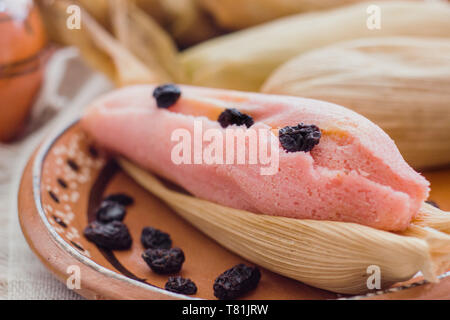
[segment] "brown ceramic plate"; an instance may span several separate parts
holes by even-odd
[[[249,263],[244,259],[225,249],[180,218],[163,203],[139,186],[121,170],[107,154],[95,147],[75,121],[45,140],[28,162],[22,178],[19,194],[19,216],[23,232],[30,246],[47,268],[65,283],[73,273],[73,265],[80,268],[81,287],[76,292],[89,299],[190,299],[195,298],[214,299],[212,287],[215,278],[225,270],[240,262]],[[425,283],[418,277],[387,291],[375,292],[365,296],[349,297],[314,288],[263,269],[259,288],[242,298],[247,299],[326,299],[349,298],[442,298],[450,298],[450,273],[444,274],[438,284]],[[179,275],[192,279],[197,285],[199,291],[193,296],[174,294],[163,289],[168,277],[151,272],[141,257],[143,249],[139,239],[143,226],[153,226],[171,234],[174,244],[184,250],[187,259]],[[121,191],[133,196],[135,203],[128,209],[124,222],[130,230],[133,240],[132,249],[125,251],[112,251],[101,249],[84,238],[83,231],[88,222],[94,220],[95,210],[104,196]],[[448,188],[440,194],[440,188],[434,199],[449,208]],[[435,176],[450,177],[450,170],[446,170]]]

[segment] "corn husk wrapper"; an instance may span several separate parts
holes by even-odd
[[[365,116],[377,124],[390,135],[409,164],[416,168],[439,166],[450,163],[450,38],[379,38],[377,39],[361,39],[330,46],[303,54],[289,61],[276,70],[268,79],[261,90],[266,93],[301,96],[335,103],[349,108]]]
[[[157,178],[126,160],[120,158],[119,163],[129,175],[145,188],[163,200],[181,216],[203,232],[225,247],[246,259],[272,271],[316,287],[340,293],[356,294],[369,291],[367,284],[369,275],[367,270],[369,266],[378,266],[381,272],[381,286],[384,288],[400,281],[408,280],[420,270],[429,281],[437,281],[436,276],[450,267],[450,235],[438,230],[413,224],[404,234],[396,234],[352,223],[294,219],[256,214],[223,206],[169,189]],[[429,215],[446,216],[446,223],[450,224],[450,215],[442,212],[430,212],[428,206],[424,205],[422,216],[434,221]]]
[[[363,1],[360,0],[280,0],[215,0],[199,0],[202,6],[208,10],[215,18],[219,25],[229,29],[242,29],[275,19],[280,17],[298,13],[325,9]]]
[[[128,48],[117,39],[103,26],[94,19],[86,10],[81,7],[81,29],[69,29],[66,25],[67,17],[66,8],[72,4],[80,4],[79,2],[62,0],[50,3],[44,0],[36,1],[42,12],[49,36],[54,41],[61,44],[76,46],[89,64],[103,72],[108,76],[119,86],[140,83],[157,83],[180,80],[172,77],[172,69],[167,68],[170,59],[174,58],[173,65],[177,64],[175,48],[170,39],[158,25],[149,21],[142,23],[142,14],[135,18],[137,10],[130,6],[123,6],[122,18],[116,14],[113,18],[115,25],[111,26],[118,32],[126,28],[132,32],[136,30],[136,24],[145,24],[142,28],[145,32],[135,32],[126,44]],[[142,34],[152,35],[152,41],[136,40]],[[131,50],[141,53],[145,52],[147,56],[145,61],[139,59]]]
[[[254,91],[258,91],[266,78],[281,64],[303,52],[341,41],[364,37],[409,36],[442,37],[450,37],[450,4],[444,3],[432,3],[392,1],[393,2],[368,2],[332,10],[303,14],[281,19],[259,26],[240,31],[208,41],[187,50],[181,55],[182,61],[188,74],[188,79],[191,84],[204,86]],[[369,30],[366,23],[369,16],[366,11],[369,5],[377,5],[381,11],[381,29]]]
[[[449,221],[450,217],[448,211],[444,214],[441,210],[433,206],[428,204],[423,204],[422,208],[414,220],[414,225],[421,227],[426,228],[426,227],[434,229],[447,234],[450,234],[450,225]]]

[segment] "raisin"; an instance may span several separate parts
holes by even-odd
[[[440,207],[436,202],[431,200],[429,200],[425,201],[425,202],[439,209]]]
[[[228,299],[234,299],[254,289],[258,285],[261,275],[259,269],[256,267],[250,267],[243,264],[239,264],[229,269],[216,278],[213,287],[214,291],[214,295],[219,299],[223,300]]]
[[[169,249],[146,249],[142,255],[143,259],[154,272],[160,274],[166,274],[175,273],[180,271],[185,258],[183,251],[179,248],[173,248]]]
[[[126,213],[126,210],[124,206],[118,203],[109,201],[103,201],[100,207],[97,211],[96,214],[96,220],[105,223],[113,221],[123,221],[124,218]]]
[[[172,246],[172,241],[170,235],[157,229],[150,227],[146,227],[142,229],[141,240],[142,244],[146,249],[150,248],[155,249],[170,249]]]
[[[191,295],[195,294],[197,291],[197,287],[195,283],[189,279],[183,278],[179,276],[175,277],[169,277],[169,278],[165,285],[165,289],[172,292],[184,294]]]
[[[168,108],[177,102],[181,95],[181,90],[176,85],[172,84],[167,84],[156,87],[153,92],[153,96],[156,100],[158,108]]]
[[[90,241],[101,247],[113,250],[125,250],[130,248],[132,243],[132,239],[126,225],[119,221],[114,221],[104,224],[97,221],[94,221],[87,226],[84,231],[84,236]]]
[[[225,128],[229,126],[230,125],[237,125],[239,126],[245,124],[247,128],[251,127],[254,123],[253,118],[250,116],[246,114],[242,113],[238,110],[234,108],[229,108],[231,109],[227,109],[220,114],[218,118],[218,121],[223,128]]]
[[[117,194],[112,194],[107,196],[104,200],[104,201],[108,201],[115,202],[123,206],[128,206],[133,204],[134,203],[134,199],[130,196],[126,194],[122,193],[115,193]]]
[[[319,142],[321,137],[321,131],[317,126],[313,125],[307,125],[300,123],[296,126],[287,126],[279,130],[279,139],[281,144],[286,151],[290,152],[294,152],[301,151],[308,152],[312,150]]]

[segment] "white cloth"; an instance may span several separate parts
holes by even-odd
[[[77,117],[84,106],[97,96],[109,90],[113,87],[109,80],[103,76],[90,70],[81,60],[76,48],[66,48],[58,51],[52,56],[47,65],[42,88],[32,110],[30,121],[24,134],[17,142],[10,144],[0,144],[0,291],[0,299],[80,299],[81,297],[69,290],[48,271],[44,267],[28,246],[20,229],[17,212],[17,193],[22,172],[28,158],[43,138],[52,128],[61,123]]]

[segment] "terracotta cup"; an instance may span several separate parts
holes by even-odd
[[[3,2],[0,8],[0,128],[0,141],[4,142],[12,139],[20,130],[23,125],[31,107],[33,101],[40,87],[43,73],[43,56],[46,40],[43,23],[38,10],[31,1],[15,0]]]

